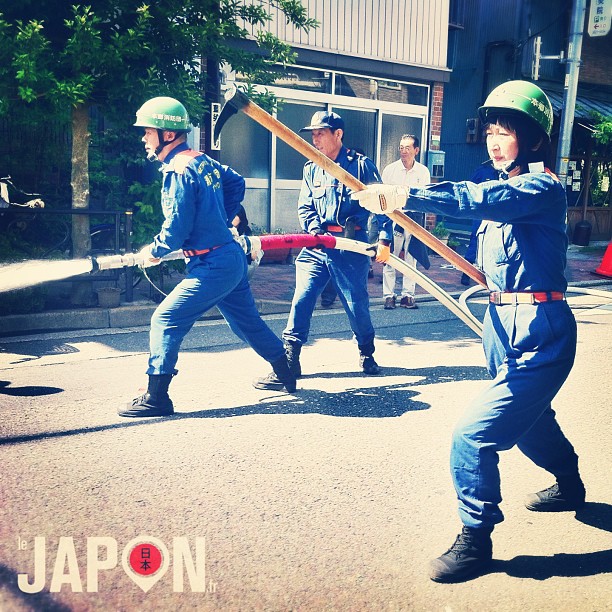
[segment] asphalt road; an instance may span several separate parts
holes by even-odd
[[[449,444],[453,424],[487,378],[479,338],[433,301],[414,311],[372,310],[378,338],[376,358],[386,369],[383,377],[363,377],[357,370],[357,347],[350,339],[345,316],[335,311],[318,313],[302,361],[305,374],[295,395],[259,391],[251,387],[251,378],[268,373],[268,365],[236,339],[222,322],[199,323],[188,337],[171,390],[178,414],[168,419],[130,420],[116,416],[117,405],[132,398],[145,380],[147,328],[0,339],[0,497],[0,611],[338,610],[494,611],[612,611],[612,527],[610,382],[612,302],[589,296],[573,296],[570,301],[580,326],[577,363],[554,405],[560,421],[580,456],[588,503],[580,513],[536,514],[521,505],[525,494],[552,485],[551,478],[514,449],[501,455],[504,522],[494,531],[494,566],[489,574],[460,585],[439,585],[428,580],[428,562],[450,547],[460,527],[448,467]],[[130,553],[148,557],[152,548],[164,553],[158,581],[146,593],[137,583],[143,575]],[[267,317],[272,327],[280,333],[286,316]]]

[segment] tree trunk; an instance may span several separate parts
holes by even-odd
[[[72,210],[89,210],[89,178],[88,157],[90,136],[89,129],[89,109],[87,105],[80,104],[72,109],[72,144],[71,167]],[[72,235],[73,255],[74,259],[86,257],[90,253],[91,245],[89,215],[72,215]],[[92,284],[90,280],[78,280],[73,282],[70,302],[74,305],[93,305],[93,299]]]

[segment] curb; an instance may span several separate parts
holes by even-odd
[[[148,326],[157,304],[137,303],[125,304],[115,308],[99,308],[60,310],[23,315],[8,315],[0,317],[0,337],[32,333],[100,329],[117,329]],[[262,316],[289,313],[291,302],[270,300],[256,300],[257,307]],[[591,280],[569,283],[569,287],[598,287],[612,284],[612,279]],[[216,307],[201,316],[200,321],[221,319],[222,315]],[[336,302],[331,308],[316,307],[315,313],[328,312],[342,309],[341,303]],[[416,299],[419,303],[435,301],[434,297],[427,294],[419,294]],[[375,307],[383,305],[382,298],[370,298],[370,305]],[[468,288],[457,290],[450,290],[449,294],[456,299]]]
[[[20,315],[12,315],[0,316],[0,337],[7,336],[49,332],[117,328],[115,329],[149,326],[151,317],[157,306],[156,304],[142,303],[132,303],[113,308],[70,309]],[[257,308],[262,315],[289,313],[290,303],[274,301],[256,300]],[[199,320],[215,320],[224,318],[215,306],[203,315]]]

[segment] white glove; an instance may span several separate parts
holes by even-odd
[[[408,196],[408,189],[403,186],[383,184],[373,184],[368,186],[364,190],[352,193],[351,198],[357,200],[362,207],[375,214],[386,214],[405,207]]]
[[[139,267],[144,268],[156,265],[160,263],[160,258],[156,258],[152,256],[151,251],[154,244],[148,244],[141,249],[138,253]]]
[[[234,235],[234,239],[241,247],[245,253],[245,254],[249,254],[251,250],[251,242],[249,238],[247,236],[243,235]]]

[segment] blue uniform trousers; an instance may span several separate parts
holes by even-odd
[[[147,375],[175,374],[179,350],[183,339],[196,321],[212,307],[217,306],[232,330],[239,338],[247,342],[262,358],[271,363],[283,357],[284,349],[281,340],[273,333],[262,319],[256,307],[247,278],[247,266],[242,248],[234,241],[199,257],[193,258],[188,264],[187,275],[160,304],[152,316],[150,334],[150,354]]]
[[[490,305],[484,321],[483,344],[492,381],[472,403],[456,427],[453,435],[451,455],[451,469],[459,504],[459,514],[463,524],[469,527],[491,527],[504,519],[499,506],[501,500],[498,452],[517,446],[533,462],[557,477],[578,474],[578,457],[557,422],[550,403],[568,376],[574,361],[576,342],[576,323],[569,307],[563,300],[535,305]]]
[[[295,260],[296,274],[296,287],[287,324],[283,334],[284,339],[305,344],[308,338],[311,320],[318,297],[331,277],[337,289],[339,298],[348,316],[351,328],[359,346],[373,342],[375,335],[369,311],[369,298],[367,283],[370,261],[368,257],[360,254],[336,249],[321,251],[304,248]]]

